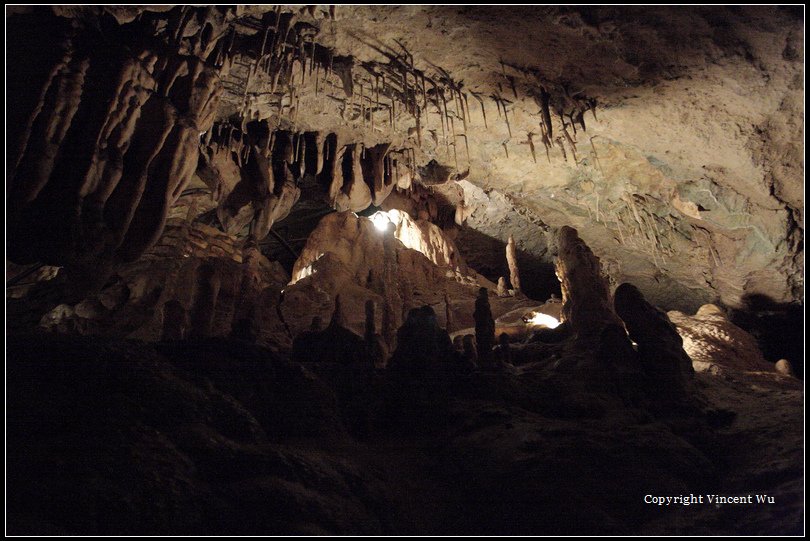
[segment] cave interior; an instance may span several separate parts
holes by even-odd
[[[18,535],[445,535],[772,535],[804,532],[804,8],[800,6],[189,6],[6,6],[6,533]]]

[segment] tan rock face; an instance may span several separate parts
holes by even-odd
[[[765,360],[755,339],[749,334],[732,323],[721,309],[714,305],[709,304],[703,306],[692,316],[676,311],[668,312],[669,319],[676,325],[678,332],[683,339],[683,347],[690,357],[696,371],[706,371],[715,366],[740,370],[761,371],[774,371],[774,365]]]
[[[308,327],[313,315],[320,315],[326,320],[335,296],[340,293],[344,308],[345,326],[362,336],[365,328],[364,305],[370,299],[381,309],[375,311],[377,328],[382,328],[383,308],[387,303],[395,317],[394,328],[398,328],[408,310],[425,303],[444,304],[444,292],[449,288],[453,293],[468,288],[473,296],[477,276],[463,274],[464,265],[458,258],[451,240],[447,239],[435,225],[415,221],[405,214],[391,210],[379,227],[371,219],[358,217],[351,212],[333,213],[325,216],[308,240],[293,268],[291,284],[285,289],[282,308],[287,322],[293,330],[302,330]],[[436,313],[445,314],[444,306]]]
[[[402,246],[395,245],[395,249],[407,248],[418,252],[439,268],[431,273],[437,275],[448,272],[453,276],[457,275],[461,278],[468,271],[453,242],[438,227],[424,220],[415,220],[406,213],[396,210],[375,214],[371,219],[361,218],[350,212],[335,213],[327,215],[308,239],[307,244],[293,267],[291,285],[317,271],[316,263],[328,254],[347,268],[354,269],[354,279],[358,283],[384,271],[385,267],[383,246],[391,234]],[[476,279],[473,271],[471,280]]]
[[[483,285],[491,291],[492,314],[497,317],[518,307],[532,304],[528,299],[511,297],[499,298],[494,295],[496,286],[469,269],[451,253],[438,250],[442,246],[453,247],[452,241],[443,237],[441,230],[429,224],[425,228],[405,215],[389,214],[402,220],[395,227],[392,220],[385,231],[380,230],[371,219],[358,217],[351,212],[330,214],[324,217],[311,235],[294,266],[291,283],[285,288],[280,309],[286,324],[294,336],[310,327],[313,317],[328,321],[333,309],[335,296],[340,295],[345,327],[360,336],[364,334],[367,324],[365,307],[368,301],[374,302],[374,326],[386,341],[389,351],[393,351],[396,330],[402,325],[411,309],[430,305],[441,328],[470,329],[474,326],[473,312],[479,288]],[[412,248],[394,236],[397,231],[409,231]]]

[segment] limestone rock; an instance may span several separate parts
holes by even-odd
[[[654,386],[654,391],[669,394],[681,392],[686,388],[694,373],[691,360],[682,347],[683,341],[675,326],[662,311],[649,304],[637,288],[631,284],[623,283],[615,291],[615,304],[616,312],[623,321],[629,336],[637,345],[642,368],[648,375]]]
[[[10,257],[18,262],[41,261],[65,266],[66,273],[82,274],[84,293],[100,289],[112,269],[104,264],[113,260],[134,261],[159,239],[170,207],[179,196],[195,172],[200,135],[210,128],[223,90],[217,67],[206,61],[209,41],[181,36],[170,45],[159,46],[146,24],[130,29],[126,36],[139,35],[138,44],[126,42],[110,34],[103,39],[93,32],[76,33],[55,21],[42,21],[55,32],[48,38],[60,52],[53,65],[40,67],[51,72],[48,78],[30,83],[43,85],[29,90],[38,100],[31,101],[26,124],[18,127],[18,145],[11,161],[9,203]],[[202,8],[197,16],[210,29],[219,28],[222,21]]]
[[[740,370],[773,371],[773,366],[763,356],[755,339],[745,331],[732,323],[720,308],[712,304],[702,305],[693,317],[678,311],[671,311],[667,314],[676,327],[678,332],[683,339],[683,347],[694,363],[696,370],[703,370],[713,365]]]
[[[561,321],[568,324],[575,335],[582,337],[591,337],[598,336],[606,325],[622,324],[613,310],[607,280],[602,273],[599,258],[595,256],[573,228],[562,226],[558,234],[558,255],[556,261],[556,272],[562,288],[562,300]]]
[[[510,234],[506,248],[506,257],[510,273],[510,282],[515,292],[520,292],[521,288],[520,278],[517,259],[517,252],[514,237]]]
[[[789,361],[785,359],[779,359],[775,364],[775,370],[781,374],[789,376],[795,376],[793,369]]]
[[[452,310],[457,322],[462,320],[458,314],[470,309],[457,301],[474,299],[480,277],[472,273],[464,273],[466,267],[456,254],[454,244],[433,224],[422,224],[403,214],[389,210],[391,219],[386,230],[381,232],[370,219],[359,217],[349,212],[327,214],[311,234],[293,267],[292,279],[285,291],[281,308],[286,322],[295,334],[306,329],[315,314],[327,319],[331,311],[331,299],[339,293],[345,306],[345,327],[362,336],[365,328],[365,303],[372,299],[376,305],[390,308],[375,312],[375,325],[383,330],[390,347],[393,346],[392,329],[401,325],[410,309],[420,301],[436,306],[444,305],[445,292],[453,299]],[[387,313],[390,320],[384,327],[382,313]],[[445,319],[447,310],[440,310],[439,318]],[[464,322],[470,320],[469,313],[463,315]]]

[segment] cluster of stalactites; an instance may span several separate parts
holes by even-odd
[[[349,210],[359,212],[372,205],[379,206],[395,188],[406,190],[411,188],[415,174],[413,153],[410,149],[392,150],[389,142],[366,148],[362,143],[341,144],[337,135],[314,131],[302,132],[275,129],[265,120],[245,122],[244,131],[229,121],[218,123],[202,137],[201,146],[204,163],[201,178],[210,184],[220,205],[219,217],[227,231],[239,232],[254,216],[238,212],[249,201],[271,201],[274,207],[263,213],[268,216],[254,231],[256,238],[264,238],[273,222],[286,216],[299,194],[298,186],[307,175],[314,178],[322,187],[329,203],[339,211]],[[229,168],[238,170],[236,181],[228,178],[224,171]],[[245,183],[246,198],[236,193],[237,184]],[[278,209],[281,201],[291,202]],[[295,197],[284,195],[295,192]]]
[[[15,136],[9,178],[8,214],[10,258],[21,263],[40,261],[67,267],[94,268],[105,263],[137,259],[161,234],[169,209],[191,178],[197,165],[199,135],[212,125],[222,89],[216,66],[207,60],[217,46],[222,14],[214,8],[187,8],[161,14],[146,13],[126,27],[116,27],[107,35],[96,29],[66,26],[62,36],[53,36],[59,52],[53,65],[40,67],[47,76],[31,84],[32,101],[26,122]],[[125,48],[123,34],[131,41]],[[18,42],[20,48],[34,45]],[[157,35],[152,26],[163,28]]]

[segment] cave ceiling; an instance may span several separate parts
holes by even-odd
[[[246,226],[265,234],[297,204],[306,204],[296,181],[310,176],[333,208],[359,212],[401,190],[425,189],[456,208],[456,225],[505,242],[510,234],[528,257],[552,260],[554,230],[572,225],[599,257],[613,282],[632,281],[654,302],[668,308],[694,308],[710,300],[738,307],[751,296],[764,295],[780,303],[803,299],[803,75],[803,11],[793,7],[514,7],[417,6],[77,7],[14,8],[6,13],[10,116],[8,176],[11,254],[23,263],[51,259],[50,264],[94,264],[99,259],[134,259],[160,234],[167,210],[189,186],[212,187],[222,202],[217,209],[223,228],[238,233]],[[133,120],[119,172],[66,180],[64,154],[97,146],[85,169],[111,171],[105,140],[125,139],[128,114],[96,109],[101,118],[117,118],[122,130],[107,122],[95,128],[75,123],[93,117],[84,102],[93,97],[108,101],[128,81],[136,81],[126,99],[145,111]],[[126,75],[110,67],[122,83],[117,89],[88,90],[97,65],[123,64],[135,58]],[[65,39],[61,47],[30,35],[39,23]],[[153,92],[168,98],[171,111],[158,114],[149,109]],[[140,172],[126,156],[134,149],[153,165]],[[54,64],[64,68],[38,78],[30,75]],[[140,133],[160,131],[159,144]],[[148,116],[152,127],[134,124]],[[159,200],[158,212],[144,204]],[[82,138],[72,132],[97,130]],[[61,222],[61,234],[49,234]]]

